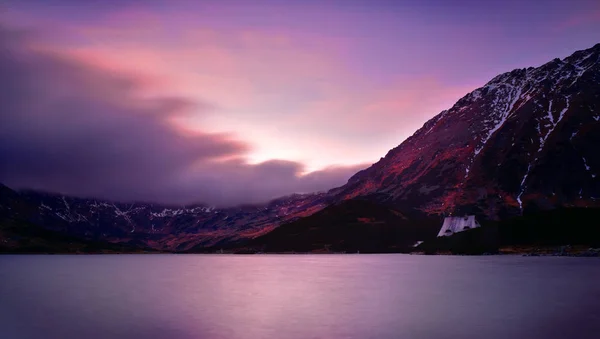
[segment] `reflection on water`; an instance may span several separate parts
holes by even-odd
[[[222,255],[121,255],[83,256],[0,256],[0,338],[251,338],[499,338],[600,338],[600,259],[587,258],[459,257],[391,255],[254,255],[244,256]]]

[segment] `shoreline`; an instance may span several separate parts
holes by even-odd
[[[600,248],[593,248],[585,246],[569,247],[561,246],[558,251],[556,247],[535,248],[526,250],[523,248],[501,248],[498,252],[480,253],[454,253],[446,251],[427,253],[422,251],[404,252],[367,252],[359,253],[337,252],[326,252],[322,251],[300,252],[291,251],[279,252],[263,252],[235,251],[213,252],[180,252],[158,251],[122,252],[117,251],[79,252],[34,252],[6,251],[0,252],[0,255],[146,255],[161,254],[184,255],[350,255],[352,256],[359,255],[397,254],[423,256],[468,256],[472,257],[489,256],[512,256],[535,257],[600,257]]]

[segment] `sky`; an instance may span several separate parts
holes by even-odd
[[[0,7],[0,183],[16,188],[30,188],[88,197],[173,203],[202,202],[220,206],[263,202],[283,195],[327,190],[345,183],[352,174],[378,160],[435,115],[498,74],[517,68],[536,66],[600,42],[600,2],[582,0],[563,1],[341,0],[202,0],[104,0],[4,0]]]

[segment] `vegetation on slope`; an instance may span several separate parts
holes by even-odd
[[[363,253],[409,252],[417,241],[434,238],[441,224],[440,218],[409,218],[401,212],[384,206],[361,200],[349,200],[338,204],[332,205],[313,215],[279,227],[269,233],[254,239],[243,247],[242,251],[255,252],[341,252],[354,253],[359,251]]]

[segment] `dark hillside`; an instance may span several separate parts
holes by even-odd
[[[247,246],[257,251],[272,252],[356,252],[366,253],[385,252],[409,252],[416,241],[434,238],[441,224],[439,218],[409,218],[401,212],[387,207],[362,200],[350,200],[328,207],[313,215],[288,224],[283,225],[269,233],[253,240]]]
[[[428,253],[478,254],[504,252],[520,253],[525,252],[534,252],[538,249],[552,249],[552,252],[561,252],[560,247],[572,246],[584,249],[593,248],[600,248],[600,209],[588,208],[562,208],[548,211],[538,211],[517,217],[498,222],[491,221],[483,222],[481,228],[458,233],[450,237],[438,238],[426,242],[418,247],[417,251]]]

